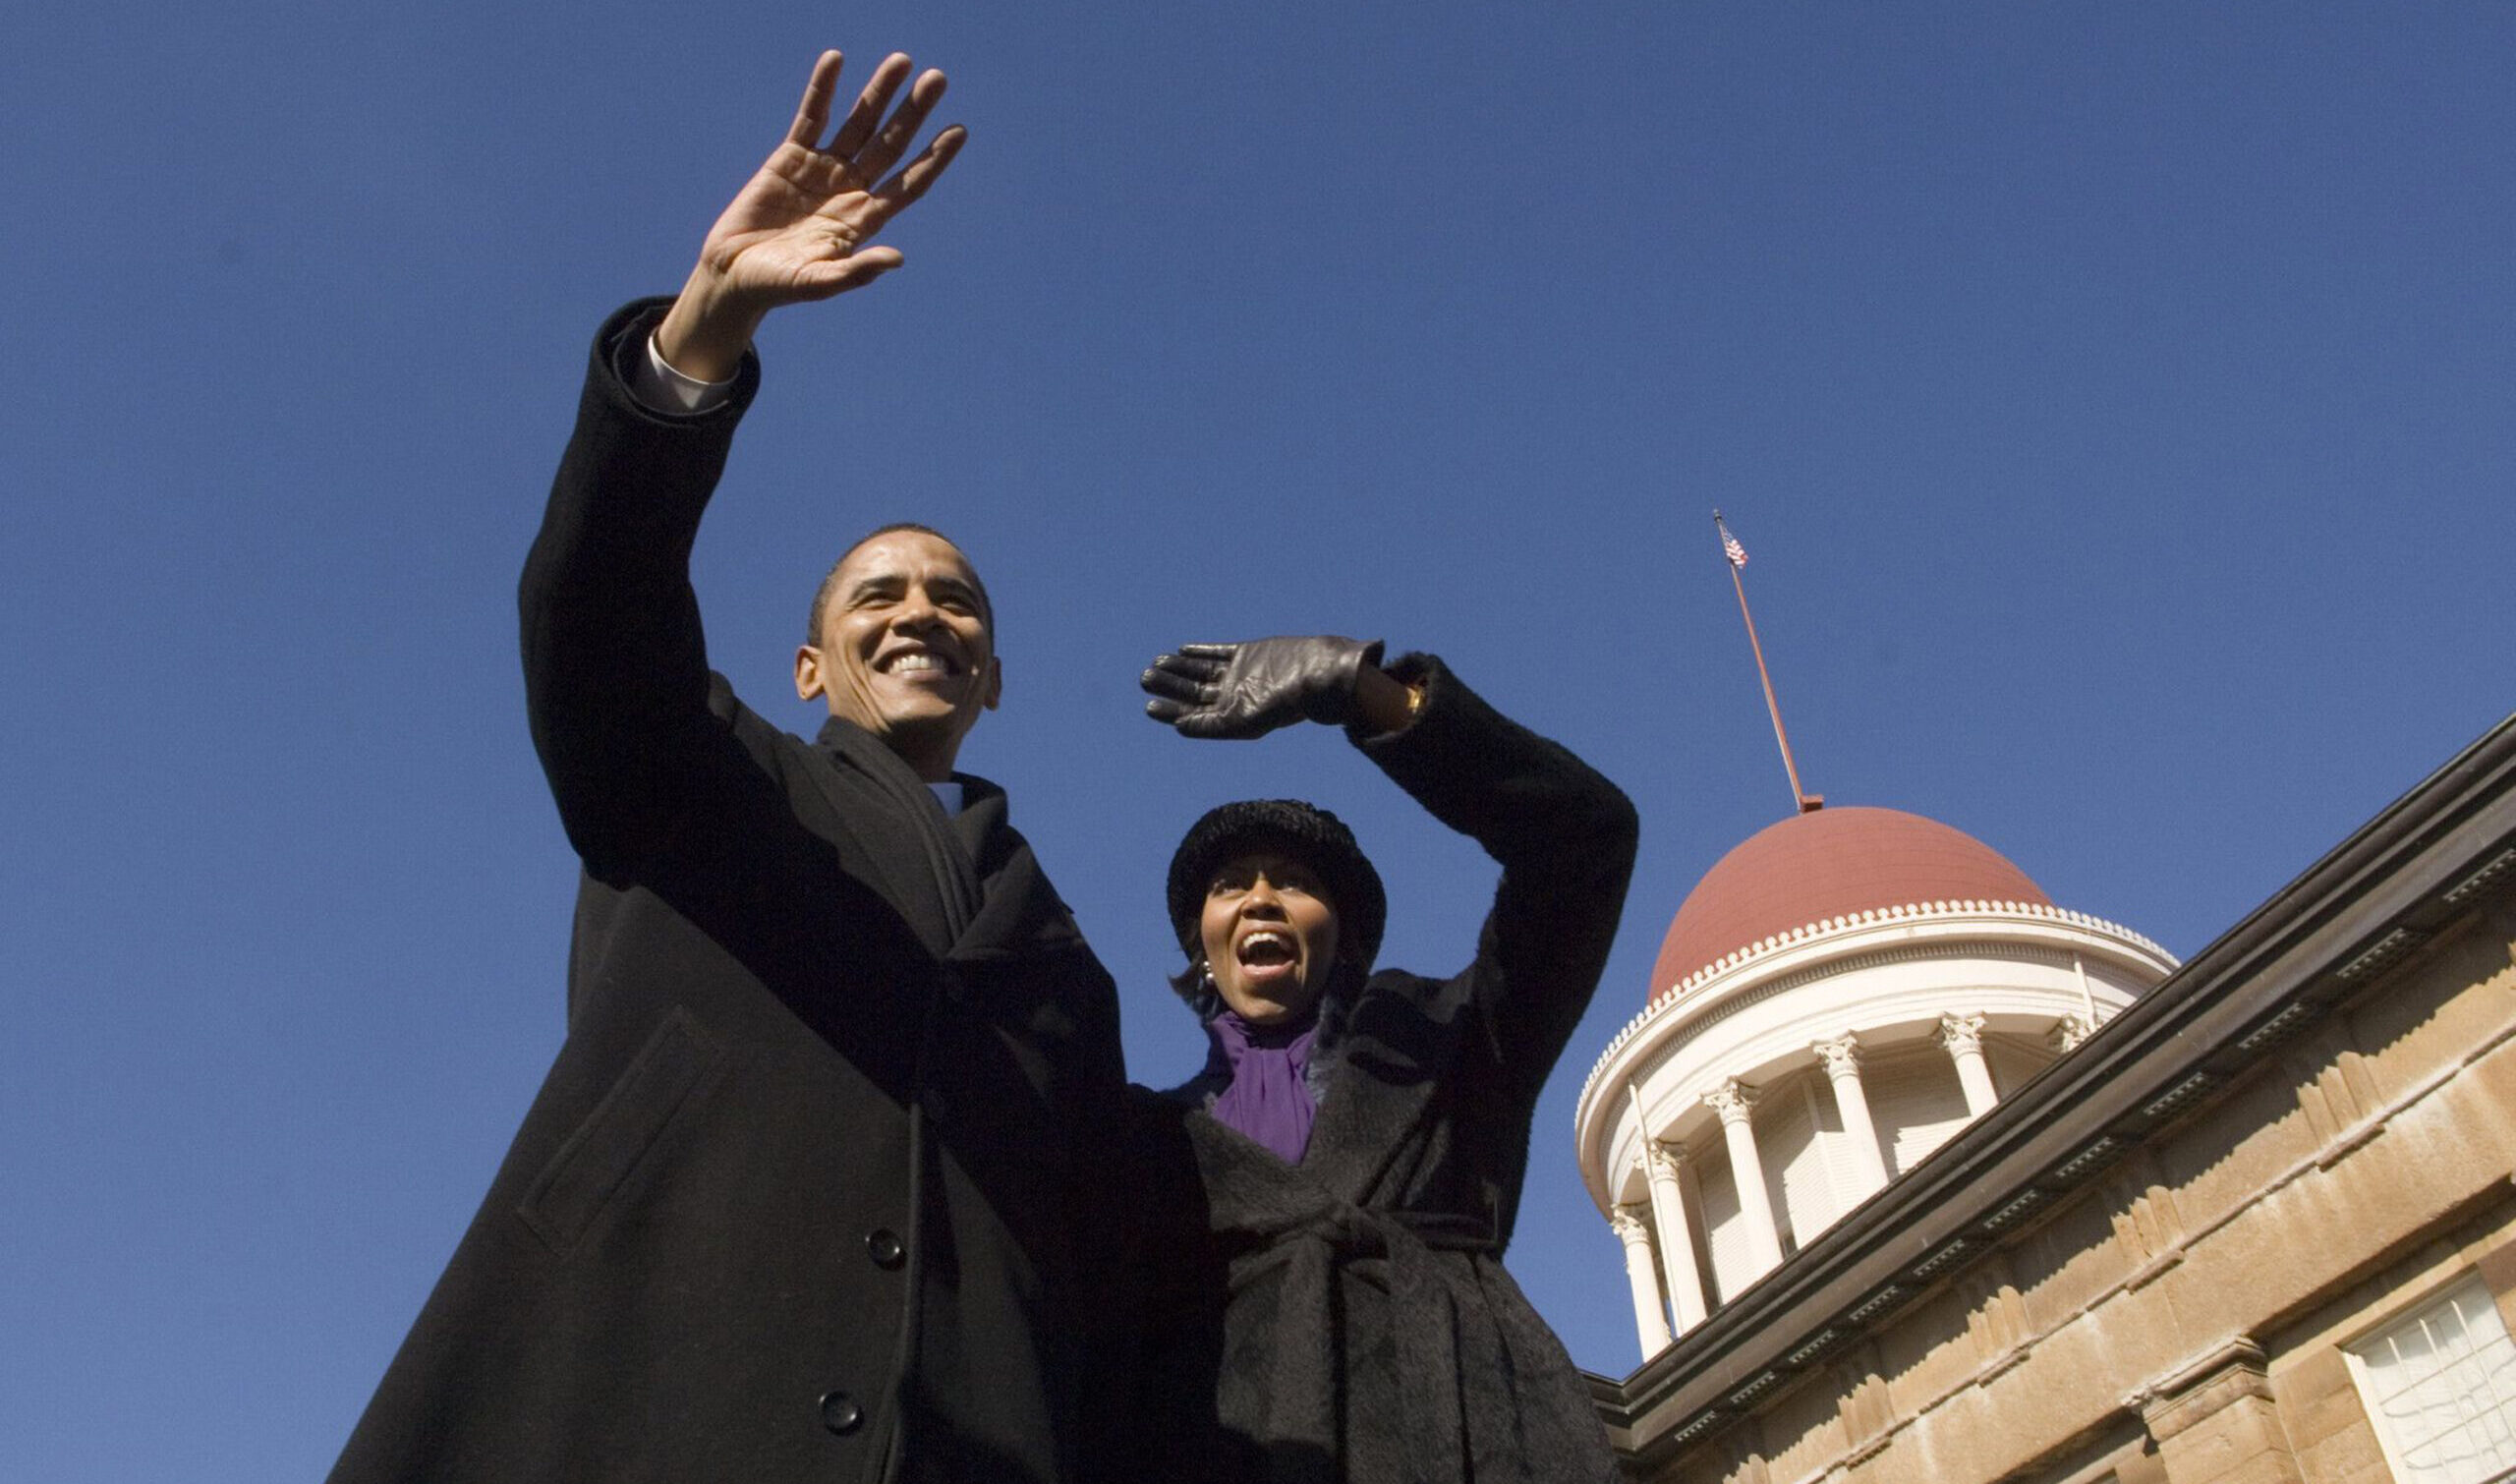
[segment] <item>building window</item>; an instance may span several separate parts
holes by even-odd
[[[2487,1287],[2475,1279],[2350,1348],[2353,1367],[2398,1479],[2404,1484],[2482,1484],[2516,1466],[2516,1348]]]

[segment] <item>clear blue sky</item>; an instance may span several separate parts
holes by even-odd
[[[905,50],[949,72],[968,150],[893,237],[908,265],[865,294],[782,316],[763,338],[768,376],[696,556],[715,660],[761,709],[810,726],[785,674],[811,587],[838,545],[876,521],[915,516],[959,533],[997,596],[1008,689],[962,761],[997,778],[1124,990],[1130,1067],[1175,1081],[1200,1052],[1170,993],[1158,877],[1185,822],[1223,797],[1300,792],[1352,817],[1393,887],[1387,961],[1432,972],[1465,961],[1492,872],[1326,732],[1198,748],[1137,718],[1134,671],[1177,640],[1333,629],[1439,651],[1499,705],[1587,756],[1637,800],[1645,844],[1616,959],[1542,1109],[1514,1270],[1584,1365],[1622,1374],[1635,1356],[1619,1252],[1571,1168],[1571,1103],[1593,1056],[1636,1009],[1667,918],[1715,858],[1789,806],[1707,514],[1729,510],[1810,787],[1947,820],[2013,857],[2062,904],[2122,921],[2189,955],[2511,707],[2516,455],[2516,9],[2494,5],[1022,5],[222,6],[46,6],[22,14],[1,63],[0,259],[15,290],[0,375],[6,791],[0,791],[0,1478],[259,1482],[320,1475],[453,1245],[558,1042],[572,867],[523,730],[511,598],[596,322],[623,297],[676,287],[714,212],[779,135],[816,49]]]

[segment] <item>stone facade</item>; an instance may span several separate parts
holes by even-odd
[[[1697,1484],[2349,1484],[2497,1477],[2516,1457],[2465,1444],[2516,1423],[2516,1357],[2493,1348],[2466,1369],[2506,1389],[2385,1422],[2376,1414],[2373,1349],[2401,1328],[2516,1316],[2516,724],[2511,719],[2289,887],[1876,1195],[1619,1383],[1594,1377],[1594,1391],[1633,1479]],[[2413,1458],[2424,1432],[2459,1418],[2470,1428]]]

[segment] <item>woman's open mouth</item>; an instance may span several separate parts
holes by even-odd
[[[1243,935],[1235,945],[1235,959],[1246,979],[1269,980],[1289,976],[1295,971],[1297,960],[1296,945],[1290,933],[1275,928],[1259,928]]]

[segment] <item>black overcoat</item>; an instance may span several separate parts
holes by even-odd
[[[1081,1227],[1100,1198],[1082,1185],[1105,1161],[1121,1079],[1115,992],[990,785],[972,778],[958,817],[871,736],[834,720],[810,744],[762,721],[708,670],[686,558],[758,371],[749,361],[730,404],[694,418],[657,415],[630,397],[618,363],[643,351],[658,306],[624,309],[599,336],[578,421],[521,587],[531,724],[568,834],[584,865],[569,972],[567,1037],[484,1203],[333,1471],[339,1484],[391,1481],[1043,1480],[1082,1477],[1077,1398],[1090,1315],[1078,1292],[1097,1246]]]
[[[1364,753],[1439,819],[1479,840],[1503,871],[1470,966],[1445,979],[1390,970],[1373,973],[1351,1003],[1324,1003],[1313,1067],[1322,1071],[1314,1135],[1296,1166],[1211,1117],[1200,1087],[1131,1096],[1132,1156],[1163,1197],[1140,1239],[1160,1276],[1138,1372],[1147,1474],[1199,1479],[1525,1484],[1617,1478],[1605,1434],[1576,1368],[1500,1263],[1514,1231],[1537,1096],[1589,1000],[1614,938],[1636,846],[1636,816],[1623,793],[1566,750],[1502,717],[1433,658],[1412,656],[1392,669],[1426,686],[1422,713],[1402,732],[1354,738]]]

